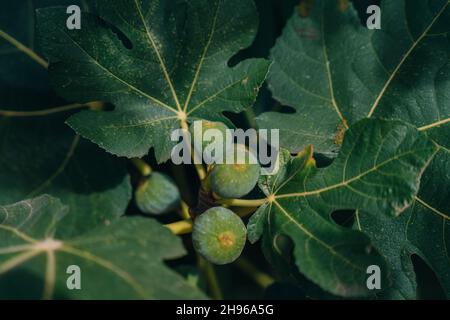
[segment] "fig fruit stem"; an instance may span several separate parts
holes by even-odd
[[[164,226],[169,229],[173,234],[178,235],[187,234],[192,232],[193,223],[192,220],[182,220],[173,223],[167,224]]]
[[[221,199],[217,200],[218,203],[231,206],[244,207],[258,207],[262,205],[267,202],[268,202],[268,199],[264,198],[262,199]]]
[[[249,107],[251,108],[247,108],[244,113],[244,116],[248,124],[251,128],[255,128],[255,130],[258,126],[257,125],[255,112],[254,112],[253,108]]]
[[[250,261],[245,258],[241,256],[235,263],[234,265],[238,268],[244,273],[252,279],[262,288],[264,289],[271,285],[275,280],[269,275],[261,271],[253,265]]]
[[[11,117],[29,117],[46,116],[52,114],[73,110],[87,108],[94,110],[100,110],[103,106],[103,102],[91,102],[84,104],[76,103],[47,109],[32,111],[24,111],[4,110],[0,110],[0,116]]]
[[[198,254],[197,255],[197,261],[199,269],[201,270],[206,279],[211,296],[212,299],[217,300],[223,300],[223,296],[217,277],[213,264],[212,264],[208,261]]]
[[[137,169],[143,177],[147,177],[151,175],[152,171],[152,169],[150,165],[149,165],[143,160],[139,158],[132,158],[131,161],[132,163]]]
[[[232,210],[233,211],[239,216],[242,218],[243,218],[253,213],[257,210],[258,207],[233,207]]]
[[[192,148],[190,144],[189,144],[188,148],[194,163],[195,168],[197,172],[197,174],[201,182],[203,183],[207,175],[205,169],[201,163],[197,163],[200,161],[198,161],[196,152],[192,152]],[[184,136],[188,131],[189,129],[186,121],[181,121],[181,126]],[[184,137],[185,141],[189,141],[186,136]]]
[[[181,204],[181,217],[184,219],[188,220],[191,216],[189,212],[189,207],[182,199]]]

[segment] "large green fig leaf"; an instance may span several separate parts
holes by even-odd
[[[99,224],[108,223],[123,214],[131,197],[131,188],[124,161],[116,158],[99,149],[95,145],[76,136],[64,123],[65,116],[50,115],[45,117],[23,117],[30,111],[51,108],[65,103],[50,90],[45,62],[39,60],[34,44],[34,8],[51,1],[24,1],[5,4],[7,10],[0,12],[0,110],[0,166],[0,204],[8,204],[45,193],[49,193],[62,199],[65,203],[70,205],[71,214],[66,217],[67,221],[58,230],[73,234],[83,232]],[[4,113],[3,109],[16,112],[26,112],[20,117],[10,117],[10,113]]]
[[[412,203],[419,187],[419,177],[438,148],[423,134],[410,125],[397,121],[375,120],[365,119],[352,126],[346,134],[340,154],[328,168],[316,169],[312,153],[312,148],[308,148],[292,160],[284,153],[281,161],[282,167],[276,175],[263,178],[260,186],[266,195],[268,204],[252,217],[249,227],[250,240],[254,241],[263,233],[263,248],[267,257],[277,265],[282,251],[278,242],[280,237],[287,236],[294,244],[293,254],[299,271],[324,289],[334,294],[345,296],[358,296],[371,294],[366,285],[367,276],[367,267],[374,264],[381,267],[383,275],[387,278],[389,271],[380,256],[372,248],[369,238],[362,233],[343,228],[332,221],[331,215],[335,210],[346,209],[364,210],[379,215],[398,215]]]
[[[198,289],[184,281],[182,277],[164,265],[163,260],[172,259],[182,256],[185,252],[180,239],[154,220],[142,218],[122,218],[110,224],[88,232],[78,237],[59,238],[55,236],[64,216],[69,209],[58,200],[43,194],[43,196],[0,208],[0,297],[10,298],[79,299],[180,299],[206,298]],[[69,279],[72,273],[66,273],[70,266],[78,266],[80,273],[80,289],[68,289],[68,283],[76,283]]]
[[[82,12],[82,30],[67,30],[65,8],[51,8],[38,10],[38,26],[41,43],[50,61],[50,74],[56,90],[68,100],[82,102],[100,100],[112,103],[115,107],[113,111],[100,113],[84,111],[71,117],[67,122],[75,131],[114,154],[129,157],[144,156],[153,146],[158,160],[163,161],[169,158],[174,142],[170,139],[172,130],[186,126],[186,122],[199,119],[227,122],[223,111],[239,112],[252,104],[268,70],[268,62],[261,59],[249,59],[231,68],[227,63],[234,54],[252,43],[257,27],[257,13],[252,0],[215,0],[173,1],[151,0],[96,0],[96,7],[99,17]]]
[[[450,192],[448,187],[450,183],[450,158],[448,153],[439,152],[425,172],[421,180],[421,188],[413,205],[397,219],[389,219],[376,214],[358,213],[355,227],[367,233],[371,238],[374,245],[390,265],[393,270],[393,284],[383,297],[393,299],[413,299],[418,298],[417,288],[413,266],[411,260],[411,254],[418,254],[433,270],[446,296],[450,299],[450,215]],[[443,172],[439,179],[434,179],[434,172]]]
[[[299,9],[294,12],[272,52],[273,65],[269,74],[269,86],[275,98],[283,104],[296,109],[294,114],[268,112],[259,117],[260,127],[281,128],[281,144],[292,151],[299,151],[309,144],[313,143],[317,152],[332,154],[338,150],[342,139],[342,131],[360,119],[373,116],[404,120],[429,133],[437,141],[450,134],[450,105],[449,100],[450,74],[449,53],[450,9],[448,0],[425,1],[383,0],[381,6],[381,30],[370,30],[361,24],[355,11],[351,6],[347,9],[338,6],[336,1],[317,0],[308,17],[301,17]]]
[[[395,297],[416,298],[416,285],[409,255],[421,249],[420,255],[436,273],[444,289],[448,291],[448,242],[444,236],[449,214],[448,205],[448,169],[442,164],[450,162],[450,105],[449,100],[450,71],[449,66],[450,43],[448,39],[450,28],[450,8],[448,0],[426,1],[382,0],[381,5],[381,30],[369,30],[359,23],[356,13],[351,6],[345,10],[334,1],[315,1],[309,17],[300,17],[297,10],[290,20],[272,52],[274,63],[269,76],[269,85],[275,97],[283,104],[296,109],[294,114],[267,113],[260,116],[259,123],[262,127],[281,127],[281,144],[293,151],[299,150],[309,143],[314,143],[318,152],[333,156],[340,147],[346,128],[359,119],[366,117],[380,117],[407,121],[431,137],[440,147],[424,177],[426,179],[411,209],[398,221],[380,216],[378,211],[373,211],[363,217],[368,223],[361,223],[361,227],[375,240],[374,244],[390,264],[394,274],[391,294]],[[420,244],[411,245],[411,239],[420,239]],[[438,216],[442,217],[441,225]]]

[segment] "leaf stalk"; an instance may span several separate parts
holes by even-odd
[[[143,177],[147,177],[151,175],[152,171],[152,169],[150,165],[149,165],[143,160],[139,158],[132,158],[131,161],[132,163],[140,173]]]
[[[183,220],[172,223],[164,225],[174,234],[177,235],[187,234],[192,232],[193,223],[192,220]]]
[[[216,201],[219,203],[225,205],[241,207],[258,207],[268,202],[268,199],[264,198],[262,199],[220,199]]]
[[[269,275],[261,271],[253,265],[250,261],[243,257],[241,257],[235,262],[235,266],[257,283],[260,287],[264,289],[268,287],[273,283],[276,281]]]

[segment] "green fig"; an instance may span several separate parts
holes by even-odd
[[[246,155],[246,159],[245,163],[225,164],[215,164],[209,176],[209,183],[212,191],[221,198],[239,198],[244,196],[250,192],[257,184],[260,174],[261,169],[259,163],[249,163],[250,152],[242,145],[235,145],[235,149],[243,151]]]
[[[180,202],[180,194],[178,189],[170,177],[158,172],[154,172],[140,185],[139,185],[135,193],[135,202],[139,209],[144,213],[157,215],[166,213],[176,208]]]
[[[198,137],[201,139],[202,143],[202,150],[205,150],[208,145],[212,143],[212,141],[205,141],[204,138],[205,131],[209,130],[210,129],[215,129],[219,131],[222,134],[224,145],[227,134],[228,127],[224,124],[221,122],[216,122],[203,120],[199,120],[197,121],[196,121],[190,126],[189,131],[191,135],[192,141],[194,141],[194,139]]]
[[[215,264],[221,265],[233,262],[240,256],[245,245],[246,239],[246,228],[240,217],[230,210],[222,207],[214,207],[209,209],[195,219],[193,227],[192,237],[195,250],[203,256],[207,260]]]

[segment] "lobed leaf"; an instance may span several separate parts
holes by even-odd
[[[295,114],[286,114],[270,112],[261,115],[258,120],[260,127],[281,128],[281,144],[294,152],[313,142],[316,151],[334,157],[341,146],[342,141],[348,127],[362,118],[378,117],[388,119],[398,119],[408,122],[429,136],[439,147],[439,152],[426,172],[422,186],[412,208],[396,220],[381,216],[377,207],[360,217],[360,228],[369,235],[392,269],[394,282],[388,295],[392,297],[417,298],[415,277],[410,259],[411,253],[419,254],[433,270],[448,296],[447,271],[449,267],[446,251],[447,245],[445,230],[449,210],[444,199],[448,199],[448,168],[441,164],[449,161],[448,150],[450,143],[450,106],[448,96],[450,80],[449,60],[450,48],[448,37],[450,29],[450,4],[449,0],[428,1],[382,0],[381,5],[381,30],[370,30],[360,24],[356,13],[351,6],[347,9],[337,6],[333,1],[316,1],[307,17],[300,16],[297,11],[292,16],[272,52],[273,66],[269,75],[269,86],[275,98],[283,104],[294,108]],[[417,244],[412,244],[410,239],[417,239]],[[437,215],[443,219],[440,225]],[[435,190],[433,195],[428,190]]]
[[[154,147],[157,158],[160,162],[167,160],[175,143],[170,138],[172,131],[198,119],[229,122],[223,115],[223,111],[240,112],[252,104],[266,75],[269,63],[261,59],[249,59],[233,67],[228,66],[228,61],[235,53],[251,44],[257,28],[257,16],[253,0],[178,1],[136,0],[96,0],[97,16],[82,12],[82,30],[66,30],[64,8],[46,8],[38,11],[38,25],[40,40],[50,61],[50,74],[56,90],[68,100],[84,102],[95,100],[107,101],[114,105],[114,111],[100,113],[84,111],[70,118],[67,123],[77,132],[110,152],[121,156],[132,157],[142,156],[148,153],[149,148]]]
[[[349,209],[369,211],[377,215],[397,215],[412,203],[419,187],[419,177],[436,151],[435,147],[426,136],[411,126],[398,121],[374,120],[367,119],[359,122],[350,128],[346,135],[341,151],[337,159],[328,168],[317,170],[312,155],[312,147],[307,149],[289,161],[285,152],[281,162],[284,166],[276,176],[262,179],[261,188],[267,196],[269,206],[252,219],[248,230],[257,230],[255,234],[249,233],[253,242],[261,232],[261,219],[265,220],[263,235],[263,249],[270,260],[284,259],[277,242],[280,236],[287,236],[293,243],[293,255],[299,271],[326,290],[334,294],[345,296],[358,296],[371,294],[366,285],[367,267],[373,264],[380,266],[386,280],[389,271],[379,254],[373,250],[369,238],[362,233],[346,229],[334,223],[330,217],[332,212],[341,209]]]
[[[307,18],[295,11],[272,51],[273,64],[268,78],[269,86],[275,98],[283,104],[296,109],[294,114],[266,113],[259,117],[258,122],[261,127],[281,128],[281,145],[296,153],[312,142],[317,152],[332,155],[339,149],[344,131],[352,124],[363,118],[375,116],[390,119],[399,119],[410,123],[433,136],[438,141],[449,134],[450,105],[448,99],[450,72],[448,58],[450,51],[448,36],[450,29],[450,9],[448,0],[427,1],[383,0],[381,4],[381,30],[370,30],[361,24],[352,6],[344,10],[332,1],[319,0],[315,2]]]
[[[411,207],[397,219],[389,219],[368,213],[358,213],[355,228],[363,231],[370,236],[374,245],[385,258],[393,271],[393,283],[382,297],[388,299],[415,299],[419,297],[414,268],[410,257],[415,254],[422,258],[430,267],[436,276],[446,297],[450,297],[450,239],[448,235],[450,231],[450,216],[445,212],[450,212],[449,202],[450,194],[448,188],[450,181],[450,157],[448,152],[440,151],[426,170],[421,180],[421,188]],[[437,184],[433,172],[444,172]]]
[[[164,265],[163,261],[180,257],[185,254],[181,240],[154,220],[142,218],[122,218],[108,225],[93,230],[77,237],[63,239],[55,237],[61,224],[66,222],[63,218],[69,209],[57,199],[44,195],[37,198],[27,200],[8,206],[0,206],[0,296],[6,298],[35,299],[39,298],[74,299],[197,299],[206,298],[198,289],[184,281],[182,277]],[[67,285],[70,274],[66,273],[68,267],[74,265],[80,267],[81,290],[69,290]]]

